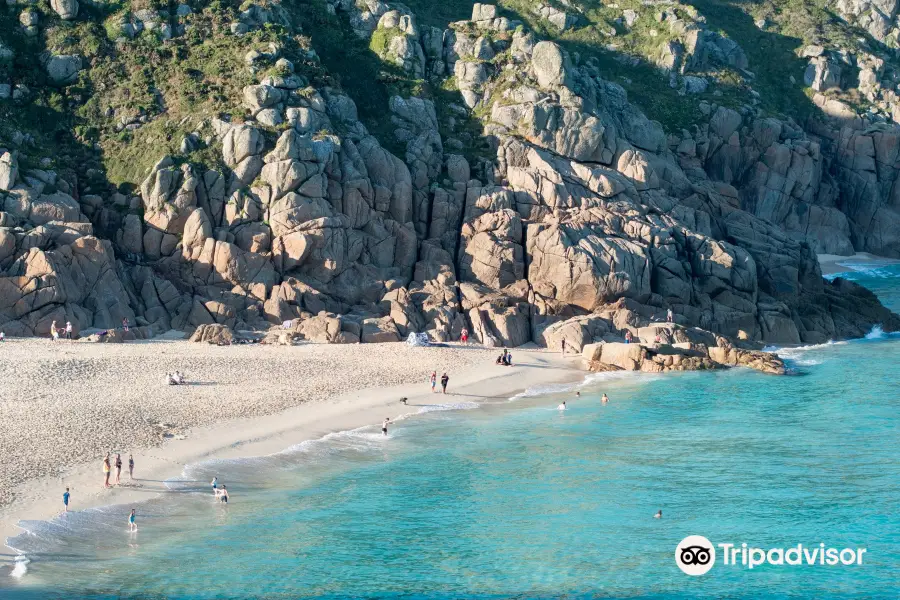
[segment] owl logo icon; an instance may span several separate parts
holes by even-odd
[[[675,557],[676,563],[681,570],[686,574],[693,576],[698,576],[706,574],[715,564],[715,549],[713,544],[706,538],[702,536],[692,535],[682,540],[676,548]]]

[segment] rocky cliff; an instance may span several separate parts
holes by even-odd
[[[793,118],[714,94],[690,99],[697,111],[693,126],[675,131],[648,117],[608,75],[602,58],[531,30],[534,19],[564,33],[593,18],[575,1],[562,8],[541,4],[528,16],[475,3],[467,20],[421,26],[411,7],[372,0],[111,7],[68,1],[2,8],[5,91],[0,138],[0,325],[7,335],[44,335],[53,321],[71,320],[77,329],[116,327],[124,317],[141,326],[141,335],[213,324],[257,330],[289,321],[303,338],[336,343],[397,341],[412,331],[449,341],[467,327],[480,342],[505,346],[613,341],[673,312],[675,321],[744,342],[790,344],[860,336],[876,324],[898,331],[900,319],[882,307],[872,294],[851,282],[823,280],[815,252],[900,254],[896,191],[900,130],[855,116],[839,125],[825,113],[801,126]],[[673,10],[659,19],[679,34],[667,47],[679,60],[655,64],[683,98],[699,85],[699,69],[748,69],[748,58],[738,44]],[[361,81],[366,64],[378,65],[375,78]],[[365,55],[341,57],[363,44]]]

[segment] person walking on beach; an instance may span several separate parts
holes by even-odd
[[[130,514],[128,519],[129,529],[130,532],[135,532],[139,529],[136,524],[136,511],[133,507]]]
[[[430,379],[430,381],[432,393],[436,393],[436,389],[437,377],[436,372],[432,372]]]
[[[211,482],[211,486],[215,497],[216,496],[218,495],[217,489],[218,487],[218,481],[217,477],[214,476],[214,477]]]
[[[441,376],[442,393],[446,395],[446,389],[449,381],[449,377],[446,372]]]
[[[115,481],[115,485],[119,485],[120,481],[120,476],[123,464],[121,458],[121,454],[117,454],[115,459],[116,477]]]
[[[53,341],[57,341],[59,339],[59,335],[55,319],[51,324],[50,329],[50,333]]]
[[[65,509],[65,512],[68,512],[68,508],[70,499],[70,492],[68,487],[67,486],[66,490],[63,495],[63,501]]]
[[[128,468],[129,466],[129,475],[130,479],[133,479],[134,461],[133,456],[129,454]]]
[[[65,336],[67,340],[71,340],[72,338],[73,327],[72,326],[71,321],[67,321],[65,327]]]
[[[382,424],[382,430],[383,436],[387,436],[388,432],[388,425],[390,422],[390,418],[385,418]]]
[[[110,456],[108,452],[103,462],[104,481],[104,485],[106,488],[110,487],[109,481],[111,468],[110,463]]]
[[[467,328],[463,328],[461,332],[461,342],[464,344],[468,344],[469,333]]]
[[[561,347],[562,353],[564,356],[566,352],[566,341],[564,338],[561,343]]]

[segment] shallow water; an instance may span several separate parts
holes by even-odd
[[[333,434],[266,458],[206,463],[188,468],[183,481],[171,482],[172,493],[137,506],[139,533],[126,533],[127,506],[72,513],[48,523],[25,523],[30,532],[10,542],[32,560],[0,595],[15,597],[132,597],[185,596],[201,598],[265,596],[544,597],[897,597],[900,562],[900,443],[897,390],[900,338],[877,333],[869,339],[784,351],[799,376],[772,377],[745,370],[654,376],[593,376],[576,401],[573,390],[554,387],[506,402],[480,406],[455,396],[459,404],[409,408],[425,413],[399,422],[385,439],[375,428]],[[751,570],[718,564],[703,578],[685,576],[674,564],[675,544],[692,533],[716,542],[746,543],[764,548],[797,546],[866,547],[864,564],[856,566],[764,566]],[[900,306],[900,267],[887,267],[876,274],[860,271],[846,276],[872,288],[897,311]],[[233,498],[228,507],[214,502],[207,483],[215,475],[228,486]],[[562,398],[570,402],[567,412],[555,410]],[[603,391],[612,397],[608,406],[598,402]]]

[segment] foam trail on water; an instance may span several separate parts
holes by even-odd
[[[822,364],[824,363],[824,360],[818,359],[800,359],[794,361],[796,365],[801,366],[812,366]]]
[[[789,347],[771,346],[767,346],[762,349],[763,352],[776,353],[783,358],[790,357],[799,353],[815,350],[823,349],[838,345],[846,345],[848,341],[839,341],[829,340],[828,342],[803,346]]]
[[[611,371],[607,372],[593,373],[586,374],[583,380],[567,383],[539,385],[527,389],[509,398],[511,401],[523,398],[563,393],[577,390],[606,382],[627,381],[631,380],[637,382],[645,383],[655,378],[650,374],[633,371]]]
[[[841,264],[853,271],[851,272],[839,273],[834,276],[849,279],[853,279],[856,274],[869,277],[883,279],[900,277],[900,271],[887,268],[891,265],[885,264],[868,265],[852,264]]]
[[[480,404],[475,402],[471,402],[465,401],[465,402],[442,404],[427,405],[420,408],[416,414],[423,414],[431,412],[465,410],[470,410],[478,408]]]

